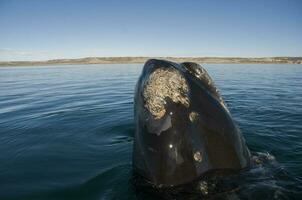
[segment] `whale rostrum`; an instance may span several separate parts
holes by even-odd
[[[217,170],[226,170],[237,171],[249,166],[250,158],[250,153],[239,129],[234,122],[228,109],[213,81],[204,68],[198,64],[189,62],[180,64],[162,60],[151,59],[146,62],[136,86],[134,101],[134,110],[135,130],[133,150],[133,165],[134,171],[156,186],[162,187],[175,186],[187,183],[196,180],[206,173]]]

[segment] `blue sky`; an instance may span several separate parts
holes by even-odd
[[[269,0],[265,1],[229,0],[224,1],[220,0],[170,1],[166,0],[130,1],[123,0],[119,1],[85,0],[79,1],[71,0],[0,0],[0,60],[42,60],[58,58],[73,58],[95,56],[244,56],[251,57],[274,56],[302,56],[302,0]]]

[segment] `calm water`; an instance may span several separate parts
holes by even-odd
[[[18,67],[0,68],[0,199],[148,199],[152,199],[152,194],[139,191],[133,186],[131,160],[134,127],[133,120],[133,97],[134,87],[143,65],[130,65],[91,65],[32,67]],[[233,180],[238,182],[239,188],[222,197],[232,199],[302,199],[302,65],[204,65],[220,90],[234,118],[240,127],[252,152],[260,158],[266,158],[260,163]]]

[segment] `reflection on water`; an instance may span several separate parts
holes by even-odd
[[[140,72],[142,65],[87,65],[36,67],[14,67],[0,68],[0,199],[152,199],[156,194],[135,188],[133,184],[131,162],[134,125],[133,124],[133,94],[135,84]],[[161,198],[179,198],[190,197],[194,199],[202,197],[227,199],[299,199],[302,195],[302,122],[302,69],[301,65],[241,65],[204,65],[218,86],[234,118],[239,125],[253,154],[254,164],[252,168],[241,173],[227,177],[202,180],[184,190],[161,191]]]

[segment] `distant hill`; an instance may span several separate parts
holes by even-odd
[[[214,63],[221,64],[232,63],[234,64],[239,63],[262,64],[272,64],[270,63],[281,64],[285,63],[288,64],[302,64],[302,57],[266,57],[254,58],[232,57],[85,57],[87,58],[71,59],[59,59],[43,61],[14,61],[0,62],[0,66],[23,66],[46,65],[69,64],[119,64],[126,63],[124,64],[131,63],[143,63],[147,60],[152,58],[163,59],[169,60],[177,62],[183,62],[188,61],[207,64]]]

